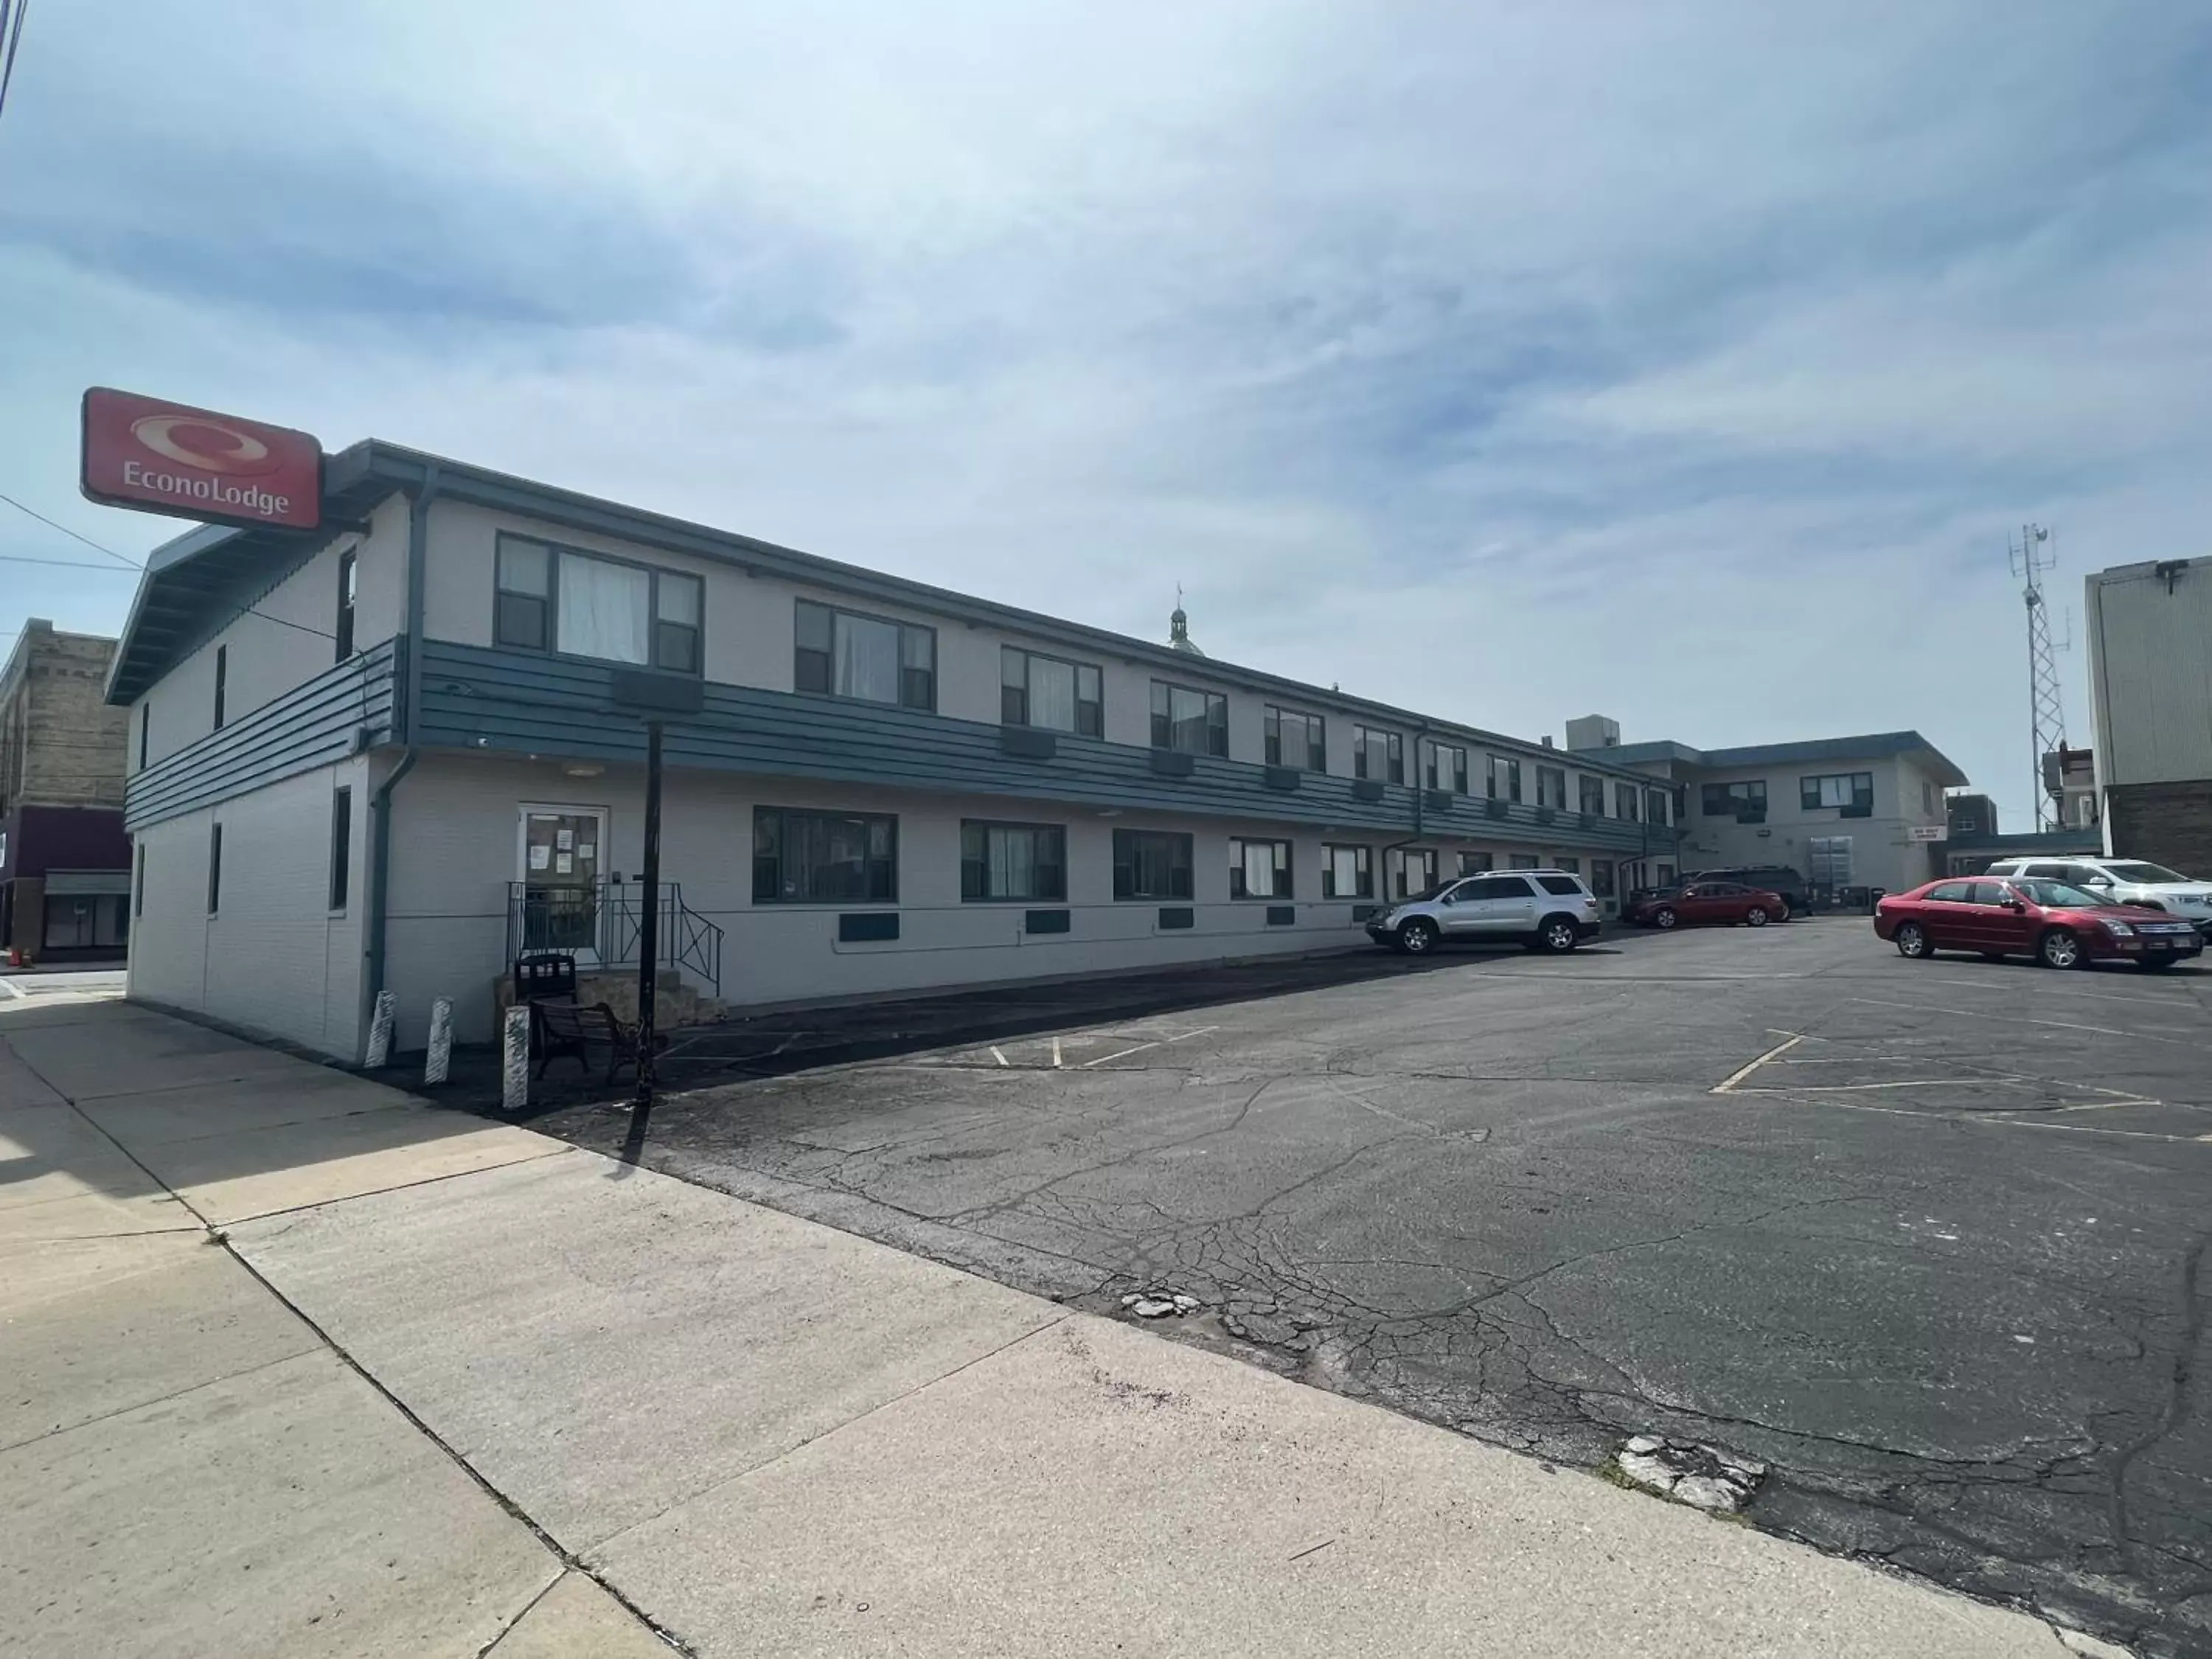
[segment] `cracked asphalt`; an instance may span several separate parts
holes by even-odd
[[[1566,958],[1471,953],[1428,971],[703,1090],[657,1107],[639,1155],[647,1164],[1103,1313],[1140,1288],[1188,1291],[1202,1310],[1151,1328],[1552,1461],[1594,1468],[1638,1432],[1701,1440],[1771,1464],[1751,1523],[2035,1611],[2154,1656],[2212,1655],[2212,1366],[2205,1359],[2212,1234],[2212,970],[2053,972],[1965,958],[1905,962],[1856,919],[1626,937]],[[622,1147],[627,1111],[580,1107],[535,1126],[606,1151]]]

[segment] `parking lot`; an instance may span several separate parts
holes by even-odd
[[[2212,970],[2056,972],[1971,959],[1902,960],[1860,920],[1826,918],[1777,927],[1626,935],[1563,958],[1468,952],[1403,974],[988,1040],[857,1065],[733,1083],[666,1099],[652,1116],[641,1157],[651,1165],[1104,1312],[1139,1289],[1186,1292],[1199,1310],[1155,1328],[1556,1462],[1596,1468],[1632,1434],[1695,1438],[1769,1462],[1753,1522],[2038,1610],[2158,1655],[2212,1652],[2212,1422],[2203,1355],[2212,1221]],[[627,1113],[579,1107],[537,1125],[596,1147],[622,1144]]]

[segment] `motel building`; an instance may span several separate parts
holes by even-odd
[[[315,524],[204,525],[151,556],[106,689],[129,712],[130,995],[358,1061],[378,991],[395,994],[399,1048],[423,1044],[433,998],[452,999],[457,1041],[491,1042],[514,959],[544,949],[573,952],[586,974],[585,1000],[634,977],[642,908],[658,902],[663,972],[678,976],[680,1016],[1359,945],[1373,906],[1466,871],[1558,866],[1582,872],[1603,900],[1675,873],[1676,791],[1629,767],[1213,660],[1193,646],[1179,610],[1167,644],[1128,638],[373,441],[319,458],[319,499],[283,508]],[[641,880],[647,733],[639,700],[665,711],[661,891],[649,902]],[[179,425],[179,443],[226,445]]]

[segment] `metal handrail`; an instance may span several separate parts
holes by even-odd
[[[617,883],[602,878],[573,884],[538,886],[524,882],[508,883],[507,959],[547,951],[593,954],[602,968],[638,966],[646,897],[641,883]],[[662,882],[658,891],[656,965],[689,970],[720,996],[724,929],[683,903],[679,883]]]

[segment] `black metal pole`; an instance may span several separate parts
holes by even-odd
[[[663,761],[663,726],[659,720],[647,721],[648,738],[642,872],[646,892],[640,927],[639,1004],[639,1048],[636,1068],[636,1104],[642,1109],[652,1105],[654,1086],[654,1040],[660,853],[660,826]]]

